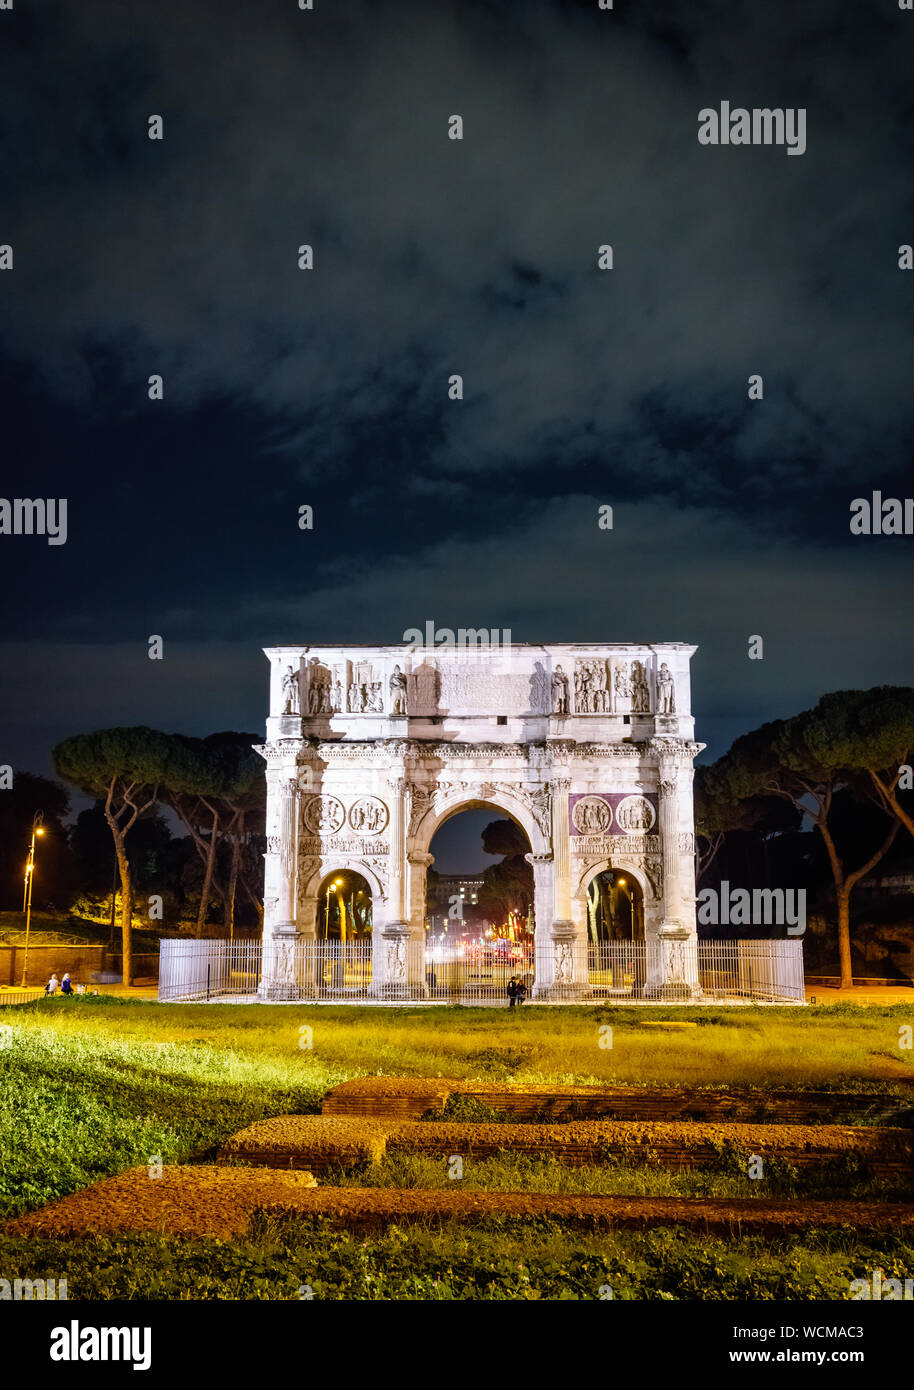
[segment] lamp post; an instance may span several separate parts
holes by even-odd
[[[43,823],[43,812],[37,809],[33,816],[32,831],[28,859],[25,872],[23,909],[26,915],[25,944],[22,979],[22,988],[26,987],[29,948],[32,884],[34,877],[35,853],[36,837],[44,834]]]
[[[329,901],[331,892],[342,883],[342,879],[335,879],[328,886],[325,897],[325,940],[329,940]]]

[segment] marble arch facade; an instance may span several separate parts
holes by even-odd
[[[385,996],[384,963],[402,943],[414,943],[411,987],[422,993],[426,876],[433,834],[451,814],[478,805],[513,817],[529,836],[535,888],[536,998],[587,998],[586,892],[593,875],[610,866],[630,872],[643,888],[645,939],[656,944],[648,992],[698,983],[670,978],[687,954],[677,943],[696,937],[692,761],[703,745],[695,742],[688,666],[695,647],[680,643],[655,644],[556,644],[483,647],[291,646],[264,649],[272,668],[266,742],[259,749],[267,764],[267,852],[265,857],[263,997],[290,998],[291,983],[282,977],[290,941],[317,936],[318,888],[327,874],[347,867],[365,876],[373,893],[373,991]]]

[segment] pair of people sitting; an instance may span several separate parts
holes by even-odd
[[[62,994],[68,995],[72,995],[74,992],[69,972],[66,971],[61,981],[58,981],[56,974],[52,974],[45,988],[45,994],[50,996],[55,994],[59,989]]]

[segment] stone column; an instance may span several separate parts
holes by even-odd
[[[686,788],[687,794],[680,809],[680,833],[679,837],[680,863],[679,890],[680,894],[679,907],[680,919],[690,932],[697,937],[696,893],[696,881],[697,873],[693,794],[694,768],[692,760],[705,745],[693,745],[687,747],[689,762],[683,765],[680,773],[681,785]]]
[[[557,779],[552,782],[552,839],[554,866],[554,889],[553,922],[569,922],[571,911],[569,824],[568,799],[571,784],[569,779]]]
[[[258,993],[261,998],[272,1000],[292,999],[298,996],[296,977],[296,945],[298,938],[296,923],[296,890],[299,820],[299,791],[296,778],[287,774],[271,790],[268,824],[272,821],[275,833],[269,837],[265,879],[270,907],[270,918],[265,920],[261,977]]]
[[[659,824],[663,870],[664,912],[656,944],[646,944],[649,958],[645,993],[666,999],[695,999],[701,995],[698,972],[697,939],[693,922],[691,926],[682,919],[680,826],[680,786],[681,766],[678,758],[665,750],[661,752],[659,768]]]
[[[410,926],[410,937],[409,980],[412,996],[428,997],[428,966],[426,958],[428,935],[425,927],[427,870],[434,862],[434,857],[431,853],[409,852],[407,856],[409,881],[408,896],[408,919]]]
[[[381,998],[408,998],[426,994],[424,962],[424,932],[417,938],[407,917],[406,896],[407,863],[406,856],[407,823],[406,818],[407,783],[406,777],[396,775],[396,768],[389,781],[390,815],[389,837],[390,853],[387,921],[376,922],[373,932],[371,995]]]
[[[404,914],[405,868],[404,802],[406,794],[406,778],[398,777],[390,781],[390,862],[389,901],[390,925],[406,926]]]
[[[663,871],[664,912],[660,931],[681,926],[680,911],[680,889],[679,812],[677,767],[670,759],[662,759],[660,767],[659,792],[659,826]]]
[[[529,853],[523,857],[532,866],[534,877],[534,900],[535,942],[534,946],[535,974],[533,997],[548,997],[553,983],[554,966],[552,936],[552,926],[554,903],[553,875],[554,867],[552,853],[537,854]]]
[[[588,990],[586,941],[579,940],[578,930],[571,918],[571,889],[570,836],[568,800],[571,783],[565,776],[552,780],[552,919],[549,925],[548,936],[537,927],[537,967],[534,997],[570,999],[581,997]]]

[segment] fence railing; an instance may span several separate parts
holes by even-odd
[[[561,950],[550,941],[519,945],[503,942],[482,945],[384,941],[382,958],[374,960],[371,939],[337,941],[268,939],[264,942],[166,939],[161,942],[159,1000],[223,1000],[233,998],[338,1002],[441,1001],[469,1004],[508,1003],[511,977],[523,983],[526,999],[533,999],[538,981],[543,983],[542,995],[554,1000],[604,999],[638,1001],[651,999],[804,1001],[802,943],[798,940],[602,942],[585,949],[583,942]]]
[[[805,984],[803,964],[802,943],[799,939],[773,940],[699,941],[697,945],[699,980],[703,994],[717,998],[736,997],[769,1001],[805,1002]]]
[[[591,944],[588,949],[588,977],[590,985],[601,997],[622,999],[642,997],[648,974],[646,942],[628,941],[605,941],[595,944]]]
[[[258,941],[228,941],[161,939],[158,992],[159,1000],[204,1000],[256,993],[261,975],[262,943]]]
[[[526,999],[531,997],[537,973],[533,943],[509,947],[503,950],[485,946],[460,949],[456,946],[436,947],[426,951],[425,970],[428,997],[464,1003],[507,1002],[509,982],[513,978],[524,985]]]
[[[15,990],[0,990],[0,1007],[23,1004],[43,997],[45,992],[40,986]]]

